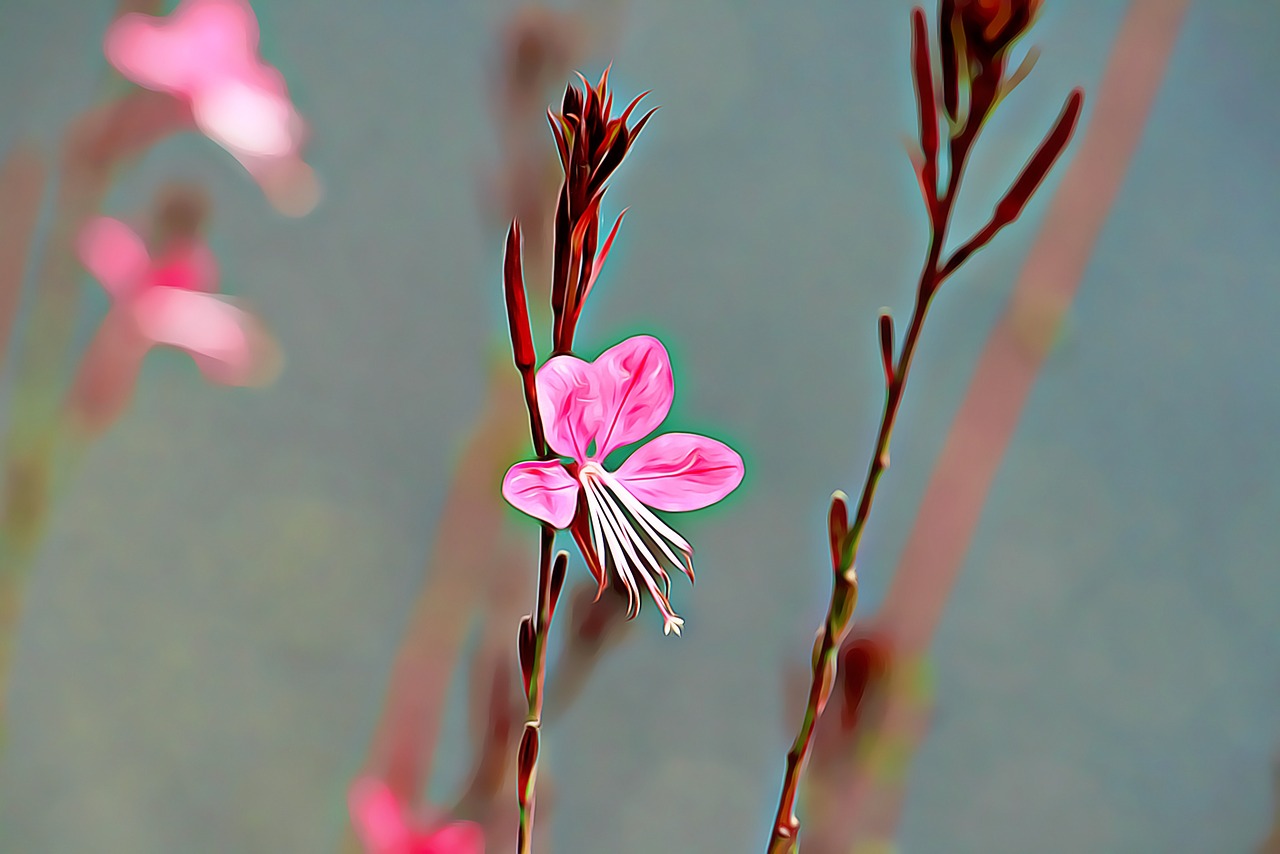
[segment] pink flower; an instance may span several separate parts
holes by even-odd
[[[663,559],[693,578],[691,545],[647,508],[669,511],[689,511],[712,505],[734,490],[743,478],[742,457],[721,442],[695,434],[673,433],[658,436],[635,450],[613,473],[603,463],[612,450],[641,440],[659,426],[668,413],[674,396],[674,382],[668,354],[657,338],[637,335],[609,349],[593,362],[566,355],[553,357],[538,371],[535,382],[543,427],[550,449],[572,461],[529,461],[513,465],[504,478],[503,495],[514,507],[559,529],[572,526],[587,561],[603,590],[605,568],[610,565],[629,594],[629,618],[639,613],[638,579],[643,582],[662,613],[665,633],[679,632],[684,621],[673,613],[668,598],[670,586]],[[589,522],[591,538],[588,543],[585,525]]]
[[[189,353],[208,380],[227,385],[258,385],[273,378],[279,363],[277,346],[258,318],[217,294],[217,265],[207,245],[195,239],[178,240],[160,259],[152,260],[141,238],[121,221],[103,216],[90,220],[79,234],[78,249],[83,266],[98,279],[112,299],[112,309],[103,325],[119,343],[130,339],[130,348],[141,353],[156,345],[172,346]]]
[[[267,190],[280,189],[281,178],[294,182],[311,177],[299,157],[306,129],[291,100],[282,74],[257,56],[258,28],[254,11],[246,0],[186,0],[166,19],[135,12],[122,16],[107,31],[103,48],[108,60],[123,76],[140,86],[172,95],[190,104],[195,123],[204,134],[230,151]]]
[[[406,820],[404,808],[382,780],[362,776],[354,782],[349,793],[349,807],[354,826],[367,854],[484,854],[484,838],[479,826],[469,822],[454,822],[441,825],[430,831],[411,826]]]

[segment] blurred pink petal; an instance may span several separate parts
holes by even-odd
[[[559,528],[566,528],[573,518],[576,508],[579,489],[578,483],[558,461],[529,461],[513,465],[504,478],[502,492],[507,501],[519,510]]]
[[[140,335],[130,317],[117,309],[108,313],[83,354],[78,372],[68,396],[67,409],[72,421],[81,432],[89,436],[98,435],[114,424],[127,408],[133,396],[142,362],[152,343]]]
[[[637,449],[616,471],[615,476],[631,494],[648,506],[665,511],[691,511],[715,504],[735,489],[744,475],[743,458],[725,444],[710,438],[688,433],[671,433],[659,436]]]
[[[153,264],[148,277],[150,285],[177,288],[191,291],[212,292],[217,291],[218,271],[216,259],[211,250],[200,240],[185,240],[172,247]]]
[[[208,379],[219,384],[244,386],[264,384],[275,378],[279,362],[277,347],[260,322],[251,314],[219,295],[168,287],[156,286],[138,296],[134,305],[134,319],[141,333],[156,344],[173,346],[188,352]]]
[[[113,298],[123,298],[139,287],[150,266],[150,258],[142,240],[124,223],[108,217],[98,217],[88,222],[78,236],[77,247],[82,264],[102,285]]]
[[[298,159],[307,128],[293,105],[283,75],[258,56],[258,24],[252,8],[246,0],[185,0],[167,19],[136,13],[123,16],[107,30],[103,52],[120,73],[140,86],[164,92],[189,102],[198,129],[236,157],[263,187],[273,161]]]
[[[111,316],[128,318],[136,336],[149,345],[174,346],[189,353],[208,380],[227,385],[261,385],[275,378],[281,362],[278,345],[259,319],[227,298],[213,293],[217,286],[217,265],[213,254],[203,242],[187,239],[176,244],[157,262],[151,262],[141,239],[124,222],[100,217],[87,222],[78,242],[82,263],[101,281],[114,300]],[[85,358],[105,358],[103,348],[91,348]],[[109,340],[122,340],[117,332]]]
[[[277,86],[271,74],[254,74],[252,78],[230,78],[203,91],[199,97],[193,99],[193,113],[196,123],[205,134],[239,157],[282,157],[292,155],[298,147],[303,128],[280,79]]]
[[[484,854],[483,834],[478,826],[469,822],[453,822],[429,831],[413,826],[406,820],[404,808],[384,782],[374,778],[362,777],[353,782],[349,795],[349,809],[355,829],[367,854]]]
[[[108,28],[104,42],[104,52],[109,62],[127,78],[143,87],[175,94],[189,95],[252,68],[256,63],[258,30],[256,18],[247,0],[186,0],[167,19],[136,12],[122,16]]]
[[[663,616],[665,633],[679,633],[683,623],[668,603],[669,578],[663,564],[671,564],[692,577],[692,546],[644,505],[665,510],[693,510],[717,502],[738,486],[743,476],[742,457],[722,443],[702,436],[680,433],[657,437],[636,451],[614,474],[604,468],[605,457],[615,448],[640,440],[658,427],[671,408],[675,386],[667,352],[657,338],[637,335],[604,352],[594,363],[570,356],[556,356],[546,362],[534,378],[547,441],[553,450],[574,462],[532,461],[515,464],[504,477],[503,496],[516,508],[558,528],[571,527],[591,567],[611,567],[628,595],[629,617],[639,611],[639,585],[643,583]],[[584,499],[585,514],[577,513],[579,495]]]

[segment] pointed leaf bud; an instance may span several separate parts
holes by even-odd
[[[526,696],[530,692],[536,645],[536,639],[532,616],[525,615],[521,620],[518,635],[518,653]]]
[[[561,550],[555,556],[551,571],[549,592],[548,620],[554,614],[565,579],[569,555],[567,551]]]
[[[531,371],[536,363],[536,359],[527,306],[526,294],[522,274],[520,226],[518,220],[513,220],[508,232],[504,262],[504,293],[509,323],[514,362],[522,374]]]
[[[919,123],[920,144],[926,170],[932,170],[936,160],[939,136],[937,113],[932,72],[932,63],[928,46],[928,31],[923,9],[916,7],[912,12],[912,39],[911,54]]]
[[[887,384],[892,384],[895,375],[894,358],[894,331],[892,317],[888,309],[882,309],[880,314],[878,327],[880,347],[883,367]]]
[[[1057,121],[1025,166],[1009,190],[996,206],[992,224],[997,228],[1007,225],[1018,217],[1071,139],[1082,109],[1083,91],[1077,87],[1071,92]]]
[[[841,564],[844,547],[844,542],[848,535],[848,497],[843,491],[837,490],[832,496],[829,511],[828,525],[829,529],[829,541],[833,568],[837,575],[841,574],[844,568]]]

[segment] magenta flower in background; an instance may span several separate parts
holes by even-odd
[[[642,439],[658,427],[669,412],[675,392],[669,356],[660,341],[650,336],[635,336],[609,349],[592,363],[566,354],[551,358],[537,373],[535,382],[543,427],[550,449],[572,461],[528,461],[513,465],[504,478],[503,495],[514,507],[561,530],[572,525],[585,557],[603,590],[606,570],[610,565],[628,593],[630,618],[639,613],[639,578],[663,614],[664,633],[679,633],[684,621],[673,612],[669,602],[670,579],[663,568],[663,558],[693,578],[691,545],[650,510],[681,511],[700,509],[721,500],[738,486],[744,474],[742,458],[722,442],[695,434],[671,433],[656,437],[634,451],[613,473],[605,469],[604,460],[614,450]],[[583,527],[589,522],[590,542]]]
[[[109,62],[126,78],[140,86],[172,95],[189,103],[197,128],[234,155],[277,202],[289,205],[283,194],[293,193],[296,208],[315,199],[297,200],[300,193],[313,190],[311,172],[299,158],[306,129],[290,98],[283,75],[258,56],[258,22],[248,0],[185,0],[166,19],[135,12],[122,16],[107,30],[103,50]]]
[[[429,831],[413,826],[406,820],[404,808],[383,781],[369,777],[361,777],[354,782],[349,793],[349,808],[354,826],[367,854],[484,854],[484,837],[479,825],[469,822],[455,822],[443,824]]]
[[[141,238],[122,221],[100,216],[88,222],[78,238],[78,251],[84,267],[99,280],[112,299],[112,307],[87,351],[72,397],[74,407],[89,427],[107,426],[126,404],[134,386],[142,358],[155,345],[172,346],[189,353],[207,379],[225,385],[259,385],[272,380],[280,364],[278,347],[259,319],[217,293],[217,267],[213,254],[203,242],[193,238],[175,241],[160,258],[152,260]]]

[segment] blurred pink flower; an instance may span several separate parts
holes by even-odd
[[[299,158],[306,129],[289,96],[283,75],[257,55],[259,35],[256,17],[247,0],[184,0],[167,19],[134,12],[120,17],[105,33],[104,51],[109,62],[126,78],[142,87],[167,93],[188,102],[198,129],[232,153],[269,192],[280,187],[283,179],[295,182],[311,177]]]
[[[484,839],[480,827],[474,823],[461,821],[443,824],[429,831],[413,826],[407,821],[404,808],[384,782],[373,777],[361,777],[354,782],[349,793],[349,808],[354,826],[367,854],[484,854]]]
[[[112,307],[87,352],[72,400],[90,425],[106,426],[129,399],[142,357],[154,345],[172,346],[189,353],[208,380],[226,385],[258,385],[273,379],[280,363],[277,345],[260,321],[253,315],[216,293],[217,265],[208,247],[196,239],[177,240],[161,258],[152,260],[141,238],[124,223],[106,216],[90,220],[78,236],[78,251],[84,267],[99,280],[112,299]]]
[[[674,382],[668,354],[660,341],[650,336],[635,336],[609,349],[592,363],[569,355],[553,356],[537,373],[535,383],[547,442],[556,453],[573,461],[528,461],[513,465],[504,478],[503,495],[514,507],[561,530],[573,524],[587,561],[603,590],[605,568],[611,565],[629,595],[629,617],[639,612],[638,575],[663,614],[664,633],[679,633],[684,621],[673,612],[669,602],[670,579],[662,567],[661,556],[693,578],[691,545],[649,510],[684,511],[706,507],[724,498],[738,486],[744,474],[742,457],[721,442],[695,434],[671,433],[656,437],[640,447],[612,473],[604,468],[605,457],[618,448],[641,440],[659,426],[669,412],[674,395]],[[592,538],[589,544],[583,527],[588,519]]]

